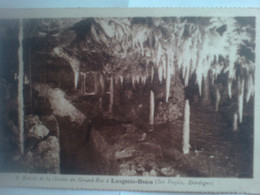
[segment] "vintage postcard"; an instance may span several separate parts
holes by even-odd
[[[260,158],[259,89],[259,45],[259,10],[254,9],[112,9],[26,9],[0,10],[0,186],[86,189],[155,191],[175,192],[260,193]]]

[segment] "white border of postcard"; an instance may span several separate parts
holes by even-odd
[[[255,88],[255,93],[254,150],[254,169],[253,178],[248,179],[234,178],[189,178],[155,177],[146,177],[102,176],[80,175],[62,175],[40,174],[1,173],[0,174],[0,186],[31,187],[70,189],[89,189],[112,190],[124,190],[178,192],[190,192],[241,193],[260,193],[260,119],[259,121],[260,100],[259,96],[260,90],[260,55],[256,55]],[[57,9],[4,9],[0,10],[0,19],[5,18],[64,18],[87,17],[167,17],[190,16],[197,17],[210,16],[214,17],[219,16],[223,17],[228,16],[256,16],[256,54],[260,54],[260,9],[220,8],[139,8],[135,9],[119,8],[83,8],[73,9],[75,8],[65,9],[61,8]]]

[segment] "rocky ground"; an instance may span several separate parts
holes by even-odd
[[[238,132],[233,132],[232,127],[227,120],[218,113],[210,109],[202,109],[201,106],[194,104],[191,108],[191,150],[189,154],[183,155],[181,147],[183,120],[179,119],[167,124],[161,124],[153,126],[134,124],[109,119],[96,121],[92,124],[91,129],[90,138],[87,134],[90,125],[85,123],[85,133],[80,130],[71,131],[68,127],[69,123],[66,123],[64,119],[59,119],[64,131],[61,136],[61,172],[73,174],[96,174],[148,176],[178,176],[185,177],[189,176],[204,177],[252,177],[252,152],[253,138],[252,133],[248,133],[252,127],[248,127],[241,126]]]
[[[2,153],[6,155],[3,158],[3,163],[1,169],[6,172],[14,172],[37,173],[60,173],[60,156],[59,133],[59,127],[56,119],[54,115],[50,115],[42,116],[41,119],[36,115],[28,115],[25,117],[24,148],[24,152],[22,155],[18,152],[17,139],[18,129],[13,123],[9,122],[13,132],[15,132],[9,136],[5,136],[5,140],[1,140],[5,143],[4,148],[10,153]],[[14,147],[11,154],[10,147]],[[16,143],[16,145],[12,143]]]

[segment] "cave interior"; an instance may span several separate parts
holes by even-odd
[[[186,17],[136,18],[75,18],[53,19],[6,19],[0,21],[1,109],[1,153],[0,171],[8,171],[73,174],[82,174],[162,176],[235,177],[253,177],[254,94],[255,44],[255,17]],[[31,121],[36,121],[38,129],[32,132]],[[54,150],[58,154],[53,162],[50,157]],[[51,148],[47,155],[43,154],[43,147]],[[185,129],[188,129],[188,135],[184,136]],[[58,165],[45,166],[49,163]],[[45,163],[39,163],[39,159]]]

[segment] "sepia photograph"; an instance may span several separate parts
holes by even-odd
[[[223,17],[213,17],[195,16],[189,17],[88,17],[0,19],[0,125],[0,173],[20,173],[66,175],[135,176],[144,177],[193,178],[254,178],[254,136],[256,28],[256,17],[249,16]]]

